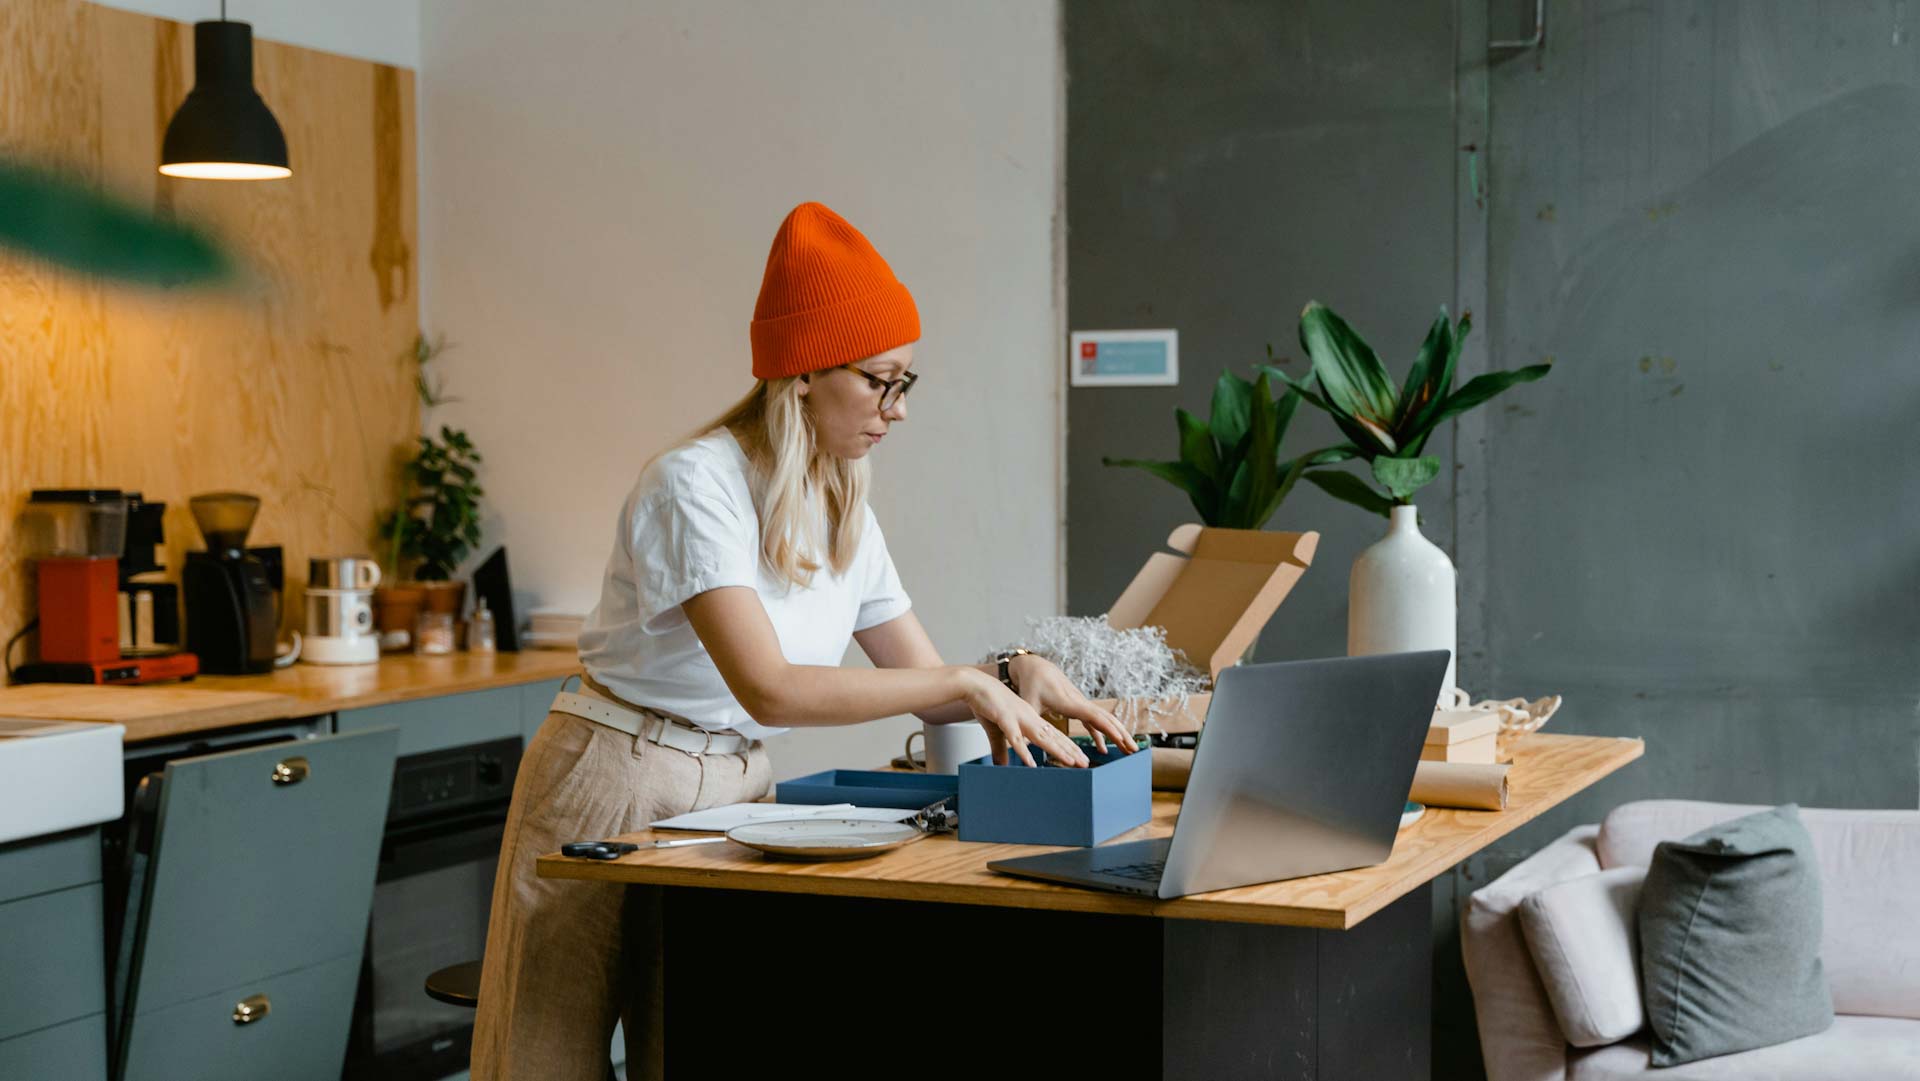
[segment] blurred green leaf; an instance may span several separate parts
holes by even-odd
[[[130,203],[104,194],[87,181],[16,162],[0,160],[0,245],[67,269],[117,281],[166,286],[219,284],[234,278],[236,264],[216,242],[197,229],[158,217]]]

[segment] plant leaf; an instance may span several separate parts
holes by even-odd
[[[1377,431],[1391,450],[1392,437],[1388,433],[1395,416],[1395,393],[1384,367],[1370,346],[1339,316],[1320,302],[1310,302],[1302,312],[1299,328],[1300,342],[1309,355],[1316,375],[1330,404],[1370,431]]]
[[[1305,473],[1304,478],[1335,498],[1347,502],[1378,515],[1389,516],[1393,502],[1369,487],[1359,478],[1346,472],[1334,470],[1320,470]]]
[[[1176,409],[1176,420],[1179,431],[1180,456],[1182,461],[1211,477],[1217,475],[1219,468],[1219,456],[1209,426],[1184,409]]]
[[[234,277],[235,263],[215,241],[197,229],[156,217],[141,207],[101,193],[90,181],[10,161],[0,161],[0,247],[10,248],[81,273],[150,285],[214,284]]]
[[[1360,456],[1360,449],[1351,443],[1336,445],[1302,455],[1298,460],[1309,466],[1326,465],[1352,459]]]
[[[1251,424],[1253,389],[1251,384],[1229,371],[1223,371],[1215,385],[1210,407],[1209,428],[1218,445],[1220,470],[1222,475],[1229,474],[1245,452],[1241,445]]]
[[[1278,406],[1272,397],[1270,380],[1265,373],[1260,373],[1253,387],[1252,402],[1252,417],[1243,467],[1247,470],[1247,484],[1243,499],[1232,501],[1231,515],[1239,524],[1239,528],[1259,528],[1258,514],[1271,500],[1279,482],[1278,467]]]
[[[1228,528],[1245,528],[1246,508],[1250,505],[1249,494],[1252,483],[1251,459],[1241,460],[1235,470],[1226,492],[1219,524]]]
[[[1356,420],[1277,368],[1264,365],[1258,370],[1280,379],[1304,400],[1327,413],[1342,433],[1360,450],[1359,456],[1369,459],[1375,455],[1396,453],[1398,448],[1394,439],[1377,426],[1368,426]]]
[[[1436,455],[1416,458],[1400,458],[1382,457],[1372,460],[1372,470],[1375,478],[1397,502],[1408,502],[1416,491],[1436,478],[1442,465]]]
[[[1449,418],[1474,408],[1515,385],[1540,379],[1551,370],[1552,364],[1538,364],[1515,370],[1491,372],[1476,376],[1447,398],[1434,420],[1435,425]]]
[[[1451,323],[1443,306],[1422,343],[1400,393],[1394,424],[1394,431],[1403,445],[1408,442],[1410,425],[1434,398],[1445,393],[1436,382],[1446,364],[1446,359],[1453,349]]]
[[[1420,409],[1416,411],[1402,430],[1402,441],[1406,454],[1417,455],[1421,453],[1432,432],[1440,422],[1440,412],[1452,390],[1457,364],[1472,325],[1470,312],[1463,312],[1453,331],[1451,345],[1445,356],[1442,369],[1428,380],[1436,391]]]
[[[1258,510],[1248,528],[1264,528],[1304,473],[1307,464],[1304,459],[1294,459],[1274,492],[1265,505]]]

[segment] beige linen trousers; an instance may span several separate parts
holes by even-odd
[[[550,712],[522,758],[504,834],[493,894],[472,1049],[472,1081],[605,1081],[615,1018],[624,1023],[629,1081],[658,1081],[662,1076],[662,928],[659,887],[537,878],[534,859],[572,841],[604,839],[646,828],[651,821],[703,808],[762,798],[771,787],[771,767],[765,748],[757,743],[744,754],[693,756],[572,715]]]

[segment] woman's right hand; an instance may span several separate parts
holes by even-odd
[[[1081,767],[1089,766],[1089,759],[1082,749],[1064,733],[1041,717],[1032,706],[998,680],[975,668],[961,667],[956,671],[964,681],[966,704],[988,734],[992,750],[992,761],[997,765],[1006,765],[1009,744],[1027,767],[1036,765],[1028,749],[1029,743],[1040,746],[1052,760],[1062,765]]]

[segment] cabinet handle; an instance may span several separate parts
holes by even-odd
[[[266,1017],[270,1012],[271,1007],[269,997],[264,993],[259,993],[242,1000],[235,1005],[232,1014],[232,1021],[238,1025],[250,1024]]]
[[[310,769],[307,758],[295,756],[279,762],[275,765],[271,777],[274,784],[287,785],[298,783],[309,775]]]

